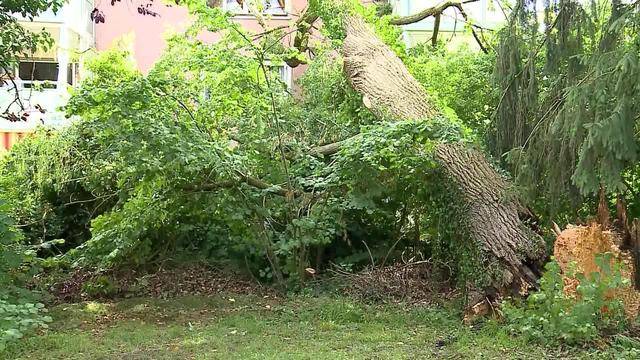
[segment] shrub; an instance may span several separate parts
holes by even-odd
[[[0,165],[0,184],[10,189],[4,196],[12,204],[14,217],[23,225],[26,244],[38,245],[58,239],[65,239],[62,259],[73,266],[106,267],[144,265],[166,258],[195,257],[239,265],[268,280],[303,279],[306,267],[320,268],[332,261],[360,266],[374,258],[388,264],[406,247],[426,258],[435,254],[446,262],[463,263],[455,254],[459,248],[444,246],[449,240],[437,226],[447,214],[435,218],[433,208],[447,205],[433,195],[440,181],[432,155],[434,144],[468,138],[469,131],[451,114],[421,121],[378,122],[345,79],[339,57],[329,51],[320,52],[301,80],[301,99],[292,96],[260,63],[268,58],[271,64],[279,63],[269,40],[249,44],[233,31],[214,44],[206,44],[188,36],[170,38],[166,54],[145,77],[130,66],[126,53],[105,52],[88,64],[91,74],[73,93],[65,111],[81,119],[57,134],[44,132],[17,146]],[[375,28],[399,52],[405,53],[397,29],[380,19]],[[316,146],[346,140],[332,158],[314,155]]]
[[[26,290],[20,286],[25,275],[24,273],[32,267],[26,265],[32,258],[33,253],[19,243],[20,235],[13,226],[11,219],[6,214],[6,203],[0,201],[0,351],[4,349],[7,343],[20,338],[26,333],[37,328],[46,327],[46,323],[52,320],[43,314],[47,311],[42,304],[33,302],[33,296]]]
[[[565,294],[564,289],[565,284],[559,264],[553,260],[546,265],[546,271],[540,281],[540,288],[537,292],[530,294],[524,304],[505,303],[502,309],[511,332],[521,334],[531,340],[546,343],[564,343],[573,345],[592,341],[605,332],[620,331],[626,324],[621,301],[610,296],[614,291],[625,284],[618,264],[611,265],[612,256],[609,252],[596,256],[596,262],[601,272],[593,272],[588,277],[583,274],[575,274],[579,282],[576,296]]]
[[[0,351],[4,350],[7,343],[20,339],[27,333],[38,328],[46,328],[48,322],[52,321],[51,317],[44,315],[46,311],[43,304],[39,303],[15,303],[5,298],[0,297]]]
[[[481,53],[474,52],[464,48],[456,51],[449,51],[443,48],[434,48],[429,45],[425,44],[411,49],[407,58],[407,65],[411,73],[425,88],[429,94],[444,108],[450,108],[464,124],[480,135],[485,133],[491,121],[491,115],[498,101],[498,95],[491,82],[491,76],[495,60],[494,56]]]
[[[88,186],[92,174],[98,172],[86,166],[86,158],[94,155],[82,147],[87,141],[81,141],[82,137],[77,128],[73,127],[66,131],[58,132],[42,129],[16,144],[0,161],[0,197],[6,201],[10,209],[9,214],[20,226],[26,244],[37,245],[56,239],[65,239],[67,246],[57,248],[62,251],[70,247],[77,246],[90,237],[89,228],[90,217],[100,214],[99,207],[105,208],[111,201],[101,202],[91,201],[94,197],[89,190],[97,190]],[[103,180],[104,186],[109,182]]]

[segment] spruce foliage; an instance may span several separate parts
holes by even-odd
[[[595,194],[602,184],[609,192],[623,192],[627,190],[625,178],[633,168],[638,155],[638,139],[636,135],[636,125],[640,109],[637,99],[640,94],[638,58],[640,38],[636,30],[640,24],[637,3],[623,4],[619,1],[582,3],[574,0],[545,1],[543,31],[538,31],[537,12],[533,3],[520,0],[508,25],[500,35],[494,80],[503,92],[495,114],[491,147],[494,153],[503,157],[523,185],[531,191],[531,196],[542,196],[552,212],[580,203],[585,197]]]

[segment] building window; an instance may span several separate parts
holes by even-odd
[[[283,0],[263,0],[263,11],[264,13],[280,15],[285,15],[286,13],[286,2]]]
[[[67,79],[67,83],[72,86],[77,84],[79,79],[79,64],[77,63],[70,63],[69,65],[68,63]]]
[[[287,0],[256,0],[256,5],[264,14],[281,15],[287,15],[286,4],[287,6]],[[234,13],[238,15],[250,15],[249,7],[248,2],[253,0],[223,0],[223,9]]]
[[[18,77],[22,80],[23,88],[31,88],[35,82],[43,82],[39,85],[45,88],[55,88],[59,71],[58,62],[48,62],[20,61],[18,69]]]
[[[274,75],[277,75],[277,77],[289,90],[292,86],[292,68],[285,64],[281,65],[273,65],[267,62],[266,67],[273,72]]]

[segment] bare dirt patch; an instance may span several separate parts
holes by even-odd
[[[617,290],[612,296],[622,299],[627,317],[634,320],[640,311],[640,292],[636,291],[632,285],[635,273],[633,257],[629,251],[622,251],[620,248],[622,240],[617,233],[603,229],[598,223],[587,226],[569,226],[557,237],[554,247],[554,256],[564,273],[567,273],[571,263],[575,262],[577,272],[582,273],[588,276],[592,273],[600,271],[595,261],[596,255],[608,252],[612,253],[615,261],[622,263],[621,275],[629,280],[630,285]],[[579,282],[575,277],[565,276],[565,293],[576,295]]]

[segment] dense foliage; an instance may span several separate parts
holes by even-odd
[[[52,319],[42,314],[46,311],[42,304],[36,302],[34,294],[24,288],[25,283],[36,271],[36,248],[24,245],[21,233],[16,229],[14,222],[15,211],[20,205],[0,200],[0,351],[2,351],[8,342],[19,338],[29,331],[46,325]],[[59,0],[9,0],[0,2],[0,86],[7,80],[3,74],[11,73],[20,56],[28,56],[34,54],[37,50],[50,48],[53,39],[44,31],[34,32],[25,28],[19,24],[16,15],[31,19],[47,10],[56,12],[63,3]],[[1,109],[0,118],[17,119],[11,112],[11,102],[8,107]],[[0,186],[4,198],[19,199],[8,194],[12,187],[5,187],[3,182]],[[45,247],[51,246],[50,242],[39,244]]]
[[[126,52],[104,52],[87,65],[91,74],[73,94],[66,112],[81,119],[62,132],[42,132],[18,145],[2,161],[0,181],[9,191],[2,195],[10,202],[28,244],[38,245],[55,241],[56,246],[40,250],[40,255],[60,255],[61,265],[110,267],[131,264],[143,265],[167,258],[194,257],[235,264],[262,278],[280,282],[305,276],[305,268],[322,269],[331,262],[349,268],[373,262],[386,263],[408,248],[415,257],[437,255],[456,277],[462,260],[446,238],[452,235],[454,226],[433,209],[443,208],[439,174],[430,153],[435,141],[455,141],[473,136],[464,123],[477,129],[481,119],[467,107],[454,102],[453,91],[435,95],[461,112],[460,120],[452,109],[447,115],[421,122],[378,123],[343,77],[340,57],[330,47],[320,48],[300,82],[300,97],[293,96],[271,69],[283,61],[279,30],[257,36],[248,34],[218,10],[191,5],[199,20],[185,37],[171,38],[165,55],[146,77],[136,71]],[[448,84],[451,90],[460,78],[438,78],[437,64],[445,55],[425,51],[402,55],[415,59],[415,70],[426,84]],[[448,65],[449,72],[470,72],[468,86],[460,91],[473,96],[484,90],[477,76],[489,62],[460,54],[461,66]],[[369,9],[354,7],[374,22],[381,36],[399,52],[405,53],[398,31]],[[348,139],[336,157],[326,158],[313,152],[316,146]],[[214,44],[202,43],[196,35],[203,29],[216,30],[225,28],[222,39]],[[333,34],[329,25],[327,35],[339,41],[339,26]]]
[[[626,280],[621,276],[620,264],[612,262],[612,253],[606,253],[597,256],[595,260],[600,270],[591,274],[563,274],[580,280],[576,288],[576,294],[570,295],[565,293],[565,281],[559,265],[554,261],[549,262],[546,267],[546,271],[540,282],[540,290],[528,297],[525,306],[516,306],[506,303],[503,309],[511,331],[515,333],[520,333],[536,341],[557,343],[581,344],[595,340],[604,332],[615,332],[624,327],[626,321],[621,300],[615,297],[614,291],[628,285]]]
[[[635,179],[638,144],[636,125],[640,109],[636,100],[639,94],[638,80],[638,12],[637,3],[624,4],[618,1],[595,1],[582,4],[572,0],[545,3],[544,31],[539,33],[535,2],[520,1],[508,27],[503,30],[497,55],[496,81],[502,93],[496,113],[492,147],[496,155],[505,155],[524,187],[545,206],[540,210],[569,211],[579,208],[582,201],[594,195],[603,186],[608,192],[626,197],[637,215],[637,189]]]
[[[446,180],[432,153],[437,144],[455,142],[490,150],[511,169],[525,193],[539,195],[537,204],[543,215],[578,212],[582,200],[603,186],[612,191],[636,193],[636,148],[638,35],[631,30],[639,24],[634,6],[592,4],[590,9],[568,0],[546,5],[545,32],[540,34],[533,2],[518,1],[509,25],[498,35],[497,54],[483,54],[423,45],[407,51],[397,28],[389,24],[390,17],[354,1],[309,1],[323,22],[322,33],[328,41],[313,45],[310,53],[283,46],[282,40],[290,29],[276,28],[257,34],[244,30],[225,13],[198,0],[184,1],[197,20],[184,34],[170,38],[164,55],[145,76],[136,70],[127,50],[104,51],[86,64],[90,75],[74,90],[65,110],[74,123],[61,131],[40,129],[0,159],[0,276],[0,343],[46,323],[42,309],[22,288],[24,276],[39,266],[56,269],[107,269],[153,265],[165,261],[201,260],[246,270],[256,278],[283,286],[304,280],[334,265],[350,272],[368,265],[382,266],[398,259],[426,260],[463,289],[481,288],[499,273],[468,236],[458,189]],[[344,20],[348,14],[362,16],[373,26],[377,35],[398,54],[438,107],[440,115],[418,120],[377,119],[343,75],[343,61],[337,50],[345,35]],[[524,307],[505,307],[513,331],[535,339],[579,343],[592,340],[603,330],[620,326],[618,306],[605,295],[621,283],[619,272],[607,268],[608,261],[600,260],[603,276],[581,280],[578,299],[564,296],[562,278],[556,263],[550,263],[537,292],[528,298]],[[309,65],[293,89],[279,79],[277,67],[294,58]],[[105,295],[114,291],[107,277],[99,277],[83,286],[86,293]],[[221,39],[213,44],[201,40],[202,31],[217,32]],[[321,152],[328,144],[337,148],[331,155]],[[36,2],[41,10],[51,2]]]
[[[490,54],[477,53],[465,48],[452,51],[442,47],[434,48],[430,45],[424,44],[410,49],[409,54],[405,61],[413,76],[424,85],[429,94],[445,109],[449,108],[466,126],[475,131],[480,138],[484,137],[491,121],[491,116],[498,100],[498,95],[491,83],[491,77],[496,55]]]
[[[8,214],[8,208],[6,203],[0,201],[0,351],[4,350],[7,343],[20,338],[27,332],[40,327],[46,327],[46,323],[52,321],[50,317],[43,315],[46,311],[43,305],[34,301],[33,295],[22,287],[29,276],[34,274],[32,263],[35,259],[35,251],[26,247],[20,243],[20,236]]]

